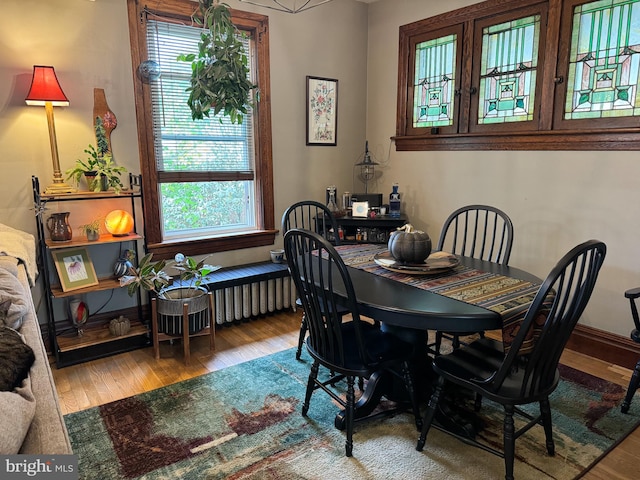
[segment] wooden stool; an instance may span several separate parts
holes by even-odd
[[[188,312],[189,304],[183,303],[182,329],[182,335],[185,365],[190,365],[190,337],[209,335],[209,347],[210,351],[215,351],[215,325],[213,305],[213,297],[211,292],[208,292],[209,314],[209,326],[193,334],[189,335],[189,323]],[[158,323],[156,299],[154,296],[151,301],[152,313],[152,328],[154,355],[156,359],[160,359],[159,342],[162,341],[173,340],[180,337],[166,334],[158,331]]]

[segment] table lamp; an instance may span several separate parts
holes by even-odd
[[[53,183],[46,188],[45,194],[73,193],[77,190],[64,182],[59,163],[54,119],[53,110],[53,106],[69,106],[69,101],[62,90],[52,66],[47,66],[35,65],[30,89],[25,101],[27,105],[34,106],[44,106],[46,111],[49,133],[51,152],[53,164]]]
[[[108,232],[114,236],[126,236],[134,229],[134,221],[132,215],[128,212],[124,210],[113,210],[105,216],[105,226]]]

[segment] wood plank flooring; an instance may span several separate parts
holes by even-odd
[[[159,361],[155,360],[151,347],[60,369],[52,368],[63,414],[75,412],[141,393],[296,346],[298,337],[301,313],[280,313],[241,324],[221,328],[216,333],[216,350],[209,353],[207,337],[196,337],[191,340],[191,365],[187,367],[183,364],[182,349],[179,341],[172,345],[168,342],[161,342],[161,357]],[[638,478],[638,453],[640,449],[640,429],[636,429],[631,435],[611,452],[582,478],[586,480],[630,480]],[[564,363],[627,387],[631,374],[630,370],[566,349],[562,359]]]

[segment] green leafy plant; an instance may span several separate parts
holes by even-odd
[[[94,129],[96,134],[97,148],[101,156],[105,154],[109,151],[109,143],[106,136],[106,131],[104,127],[102,119],[100,116],[95,116],[95,125]]]
[[[78,229],[86,235],[93,233],[100,233],[101,227],[104,221],[102,217],[96,219],[89,223],[79,226]]]
[[[172,277],[166,273],[165,268],[170,267],[180,272],[179,277],[183,281],[189,283],[181,285],[189,290],[197,290],[200,286],[204,278],[209,274],[221,268],[220,266],[214,266],[204,263],[208,257],[198,262],[191,257],[186,257],[180,253],[176,254],[173,263],[169,264],[166,260],[161,260],[152,264],[153,253],[149,253],[141,259],[137,268],[132,266],[128,269],[127,274],[120,278],[120,287],[126,286],[128,291],[129,295],[133,296],[139,288],[149,291],[155,292],[159,297],[164,298],[164,291],[171,283]]]
[[[87,155],[87,159],[77,159],[74,167],[69,169],[65,173],[67,176],[67,180],[73,179],[77,185],[78,184],[86,172],[94,172],[98,164],[101,160],[98,152],[92,144],[90,144],[84,151]]]
[[[202,16],[202,20],[194,14],[193,21],[203,26],[197,54],[192,53],[179,55],[177,60],[191,63],[192,71],[190,86],[186,90],[189,94],[187,102],[194,120],[209,117],[212,109],[214,116],[221,112],[230,119],[231,123],[241,124],[251,105],[250,91],[257,88],[248,78],[248,61],[243,44],[237,35],[243,35],[232,22],[228,6],[218,0],[199,0],[198,10]]]
[[[97,164],[95,168],[96,176],[93,183],[92,191],[99,191],[103,188],[100,184],[101,180],[106,178],[106,184],[107,188],[113,188],[116,193],[120,193],[124,187],[119,176],[123,173],[126,173],[126,168],[122,166],[116,166],[114,162],[111,154],[106,154],[102,157],[102,161]]]
[[[111,154],[107,153],[103,155],[90,143],[88,148],[83,151],[88,155],[86,159],[77,159],[74,167],[66,171],[67,180],[72,180],[78,185],[83,176],[87,177],[87,183],[90,190],[97,192],[103,190],[102,186],[103,178],[105,183],[106,188],[113,188],[116,193],[120,193],[124,187],[120,178],[121,174],[127,171],[125,167],[115,165]]]
[[[97,144],[97,148],[90,143],[84,151],[87,155],[87,159],[77,159],[75,167],[68,169],[65,173],[67,176],[67,180],[72,180],[78,185],[83,176],[87,179],[87,183],[90,190],[97,192],[113,188],[116,193],[120,193],[124,187],[120,179],[120,175],[126,172],[126,168],[116,166],[113,160],[112,154],[108,151],[109,147],[105,129],[101,117],[96,117],[95,128],[94,126]]]

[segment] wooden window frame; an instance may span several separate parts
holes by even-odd
[[[564,81],[562,70],[559,66],[567,58],[571,33],[570,29],[573,6],[577,3],[587,3],[592,0],[570,0],[571,8],[563,6],[563,0],[490,0],[401,26],[399,30],[398,90],[395,143],[397,151],[453,150],[640,150],[640,120],[635,116],[635,127],[629,122],[622,126],[608,120],[584,122],[580,120],[559,122],[554,117],[557,108],[563,108],[566,88],[559,88]],[[513,18],[517,18],[521,12],[541,4],[547,6],[547,19],[541,25],[546,43],[539,66],[538,84],[536,105],[539,110],[535,129],[523,130],[514,122],[511,129],[503,128],[494,131],[472,127],[474,121],[471,115],[478,108],[472,108],[471,103],[478,100],[473,93],[474,60],[479,59],[481,45],[474,45],[476,25],[484,19],[494,16],[504,22],[504,14],[513,13]],[[435,30],[450,28],[455,25],[463,25],[462,65],[458,120],[459,124],[458,131],[451,133],[434,129],[423,129],[419,132],[412,128],[412,95],[408,92],[413,82],[413,62],[411,49],[416,38]]]
[[[462,25],[454,25],[447,28],[435,30],[431,30],[420,35],[411,36],[409,50],[409,65],[415,65],[415,58],[416,46],[424,42],[452,35],[456,35],[456,49],[457,55],[456,62],[456,75],[454,91],[454,108],[452,114],[453,124],[449,126],[444,126],[430,127],[441,133],[454,133],[458,130],[460,121],[459,122],[460,102],[461,98],[460,91],[463,71],[461,63],[464,56],[462,50],[464,34]],[[415,90],[414,83],[411,79],[407,88],[407,104],[410,112],[413,112]],[[422,127],[418,128],[413,126],[413,113],[407,117],[407,131],[409,135],[418,135],[428,127]]]
[[[269,50],[269,28],[267,16],[230,9],[234,24],[242,30],[248,31],[256,40],[257,60],[256,82],[260,91],[260,101],[254,106],[255,142],[255,180],[257,185],[255,199],[257,229],[253,231],[218,235],[202,238],[171,240],[163,239],[160,222],[159,187],[154,150],[153,126],[150,88],[136,76],[138,64],[147,59],[146,31],[144,20],[147,11],[160,17],[189,23],[198,5],[190,0],[127,0],[132,61],[140,161],[143,175],[145,233],[148,250],[159,258],[169,258],[179,251],[187,255],[195,255],[249,248],[273,244],[278,231],[275,227],[274,204],[270,93]]]

